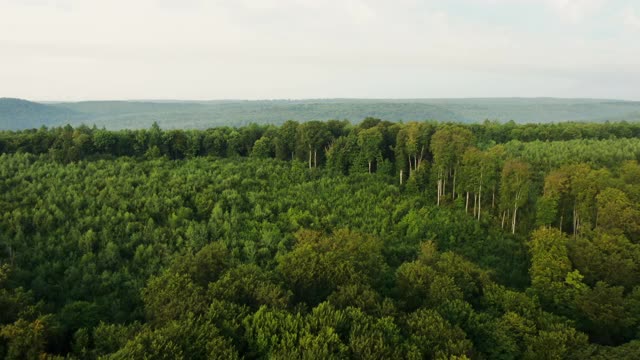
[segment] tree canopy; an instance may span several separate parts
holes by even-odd
[[[174,358],[205,359],[327,358],[526,359],[556,358],[636,359],[640,350],[640,142],[631,123],[602,124],[593,132],[590,124],[525,125],[501,124],[466,125],[431,122],[392,123],[370,117],[357,126],[342,121],[297,123],[291,120],[278,127],[253,125],[196,130],[163,130],[157,124],[149,129],[114,131],[85,127],[68,127],[0,133],[0,359],[60,358],[85,359]]]

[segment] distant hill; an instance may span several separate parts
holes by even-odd
[[[460,121],[469,121],[441,106],[424,103],[415,103],[345,100],[341,101],[323,100],[303,100],[297,101],[274,100],[270,101],[219,101],[197,102],[95,102],[59,103],[53,105],[83,114],[85,123],[113,129],[124,128],[148,128],[155,120],[164,128],[205,128],[224,125],[241,126],[251,123],[270,124],[280,124],[287,120],[307,121],[314,120],[346,119],[357,122],[369,116],[396,121],[404,120],[429,119]]]
[[[206,128],[225,125],[240,126],[250,123],[278,124],[291,119],[299,121],[341,119],[357,122],[369,116],[394,121],[431,120],[466,122],[480,122],[488,119],[506,122],[512,120],[521,123],[537,123],[571,121],[640,121],[640,102],[590,99],[524,98],[477,98],[473,99],[329,99],[244,101],[240,100],[194,101],[91,101],[80,102],[38,103],[15,99],[0,99],[0,129],[20,129],[38,127],[42,125],[57,126],[69,123],[73,125],[85,124],[112,129],[135,128],[148,128],[156,120],[162,128]]]
[[[77,114],[71,109],[38,103],[19,99],[9,98],[0,98],[0,129],[10,129],[12,130],[41,127],[43,125],[50,126],[70,122],[77,118]]]

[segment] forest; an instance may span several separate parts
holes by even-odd
[[[473,123],[487,119],[504,122],[513,120],[519,123],[582,121],[598,122],[613,121],[640,121],[640,102],[602,99],[521,98],[411,99],[311,99],[289,100],[252,100],[170,101],[164,100],[52,102],[36,102],[19,99],[0,98],[0,130],[21,130],[46,126],[51,127],[55,126],[92,124],[112,130],[150,128],[155,121],[164,129],[203,129],[226,126],[242,127],[252,123],[280,125],[289,118],[304,122],[315,120],[345,119],[356,123],[367,117],[372,117],[395,121],[435,119],[463,123]]]
[[[240,127],[217,127],[204,130],[163,130],[156,122],[149,129],[113,131],[95,127],[71,126],[0,132],[0,359],[639,359],[640,348],[640,122],[518,124],[489,121],[478,124],[427,122],[391,122],[369,117],[356,125],[346,121],[287,121],[278,126],[252,124]]]

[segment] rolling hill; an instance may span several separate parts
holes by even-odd
[[[0,129],[22,129],[46,126],[76,125],[85,124],[111,129],[136,128],[148,128],[155,120],[164,128],[206,128],[218,126],[240,126],[252,123],[280,124],[289,119],[294,119],[299,121],[341,119],[357,122],[369,116],[392,121],[430,120],[468,122],[480,122],[488,119],[506,122],[512,120],[521,123],[540,123],[570,121],[640,121],[640,102],[590,99],[521,98],[431,99],[341,99],[273,100],[161,101],[98,101],[37,103],[24,100],[3,98],[0,102]]]
[[[71,123],[78,118],[78,114],[74,111],[68,108],[38,103],[19,99],[9,98],[0,98],[0,129],[19,130],[17,129],[36,128],[42,126],[50,126],[62,124],[67,122]]]

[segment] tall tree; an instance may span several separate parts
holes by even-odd
[[[530,169],[528,164],[518,160],[508,160],[504,165],[501,178],[501,189],[500,194],[503,212],[508,212],[512,211],[512,223],[511,225],[512,233],[515,233],[517,222],[517,215],[519,208],[526,204],[531,186],[531,176]],[[503,226],[504,224],[504,215],[503,213]]]
[[[434,171],[436,176],[437,190],[437,204],[439,205],[442,199],[446,197],[447,189],[447,181],[450,179],[452,199],[454,199],[456,194],[456,175],[459,169],[463,155],[466,149],[474,143],[474,137],[469,129],[455,125],[444,125],[435,132],[431,140],[431,150],[433,154],[434,164]]]
[[[532,289],[540,298],[543,303],[556,310],[568,315],[574,311],[574,300],[588,289],[582,281],[583,277],[578,270],[574,270],[569,256],[567,236],[559,230],[554,228],[542,228],[532,233],[530,242],[528,243],[531,256],[531,263],[530,272]]]
[[[276,136],[274,140],[275,145],[276,157],[281,160],[293,160],[296,149],[296,136],[299,123],[295,121],[290,120],[285,122],[278,128]]]
[[[308,152],[308,160],[309,168],[317,167],[318,163],[318,152],[324,150],[324,147],[328,145],[331,139],[331,135],[325,123],[320,121],[310,121],[299,126],[297,130],[296,141],[300,154]]]
[[[382,157],[381,148],[380,148],[383,141],[383,137],[382,133],[378,127],[375,127],[371,127],[367,129],[359,131],[358,136],[358,146],[360,147],[361,155],[368,163],[368,172],[371,173],[372,171],[372,163]]]
[[[640,212],[637,207],[637,205],[632,203],[628,197],[623,191],[613,188],[607,188],[601,192],[596,197],[597,206],[596,223],[596,227],[613,234],[624,234],[633,239],[637,239],[640,232]]]
[[[396,161],[403,163],[408,165],[408,176],[418,169],[426,158],[428,154],[430,139],[433,132],[432,124],[416,122],[409,122],[400,129],[396,137],[396,144],[395,149],[396,157]]]
[[[465,208],[467,212],[470,205],[470,194],[473,195],[473,215],[479,220],[481,219],[483,196],[484,192],[488,190],[490,185],[495,181],[496,173],[494,169],[494,162],[493,153],[486,151],[481,151],[474,147],[471,147],[467,149],[462,157],[460,168],[460,173],[461,177],[460,186],[466,193],[466,204]]]

